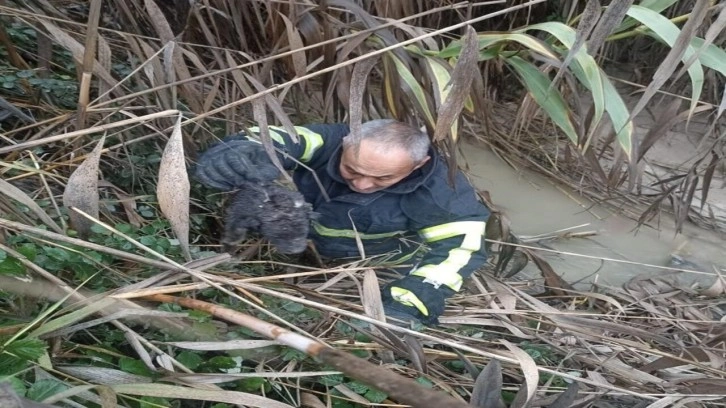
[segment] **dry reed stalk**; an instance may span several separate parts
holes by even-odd
[[[242,326],[304,353],[340,371],[350,377],[360,381],[388,394],[395,399],[403,403],[416,407],[423,407],[427,406],[447,408],[465,408],[470,406],[466,403],[440,392],[424,387],[408,378],[400,376],[389,370],[325,345],[319,342],[292,332],[249,315],[206,302],[194,299],[176,297],[164,295],[152,295],[142,298],[146,300],[167,303],[175,303],[185,307],[206,312],[216,317]]]
[[[81,77],[78,101],[78,110],[77,125],[78,130],[86,128],[87,112],[90,97],[90,90],[94,67],[96,50],[99,35],[98,32],[98,26],[100,18],[102,0],[92,0],[90,4],[88,20],[86,31],[84,52],[82,66],[82,73]]]

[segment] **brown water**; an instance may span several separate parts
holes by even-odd
[[[472,142],[464,142],[463,156],[470,168],[469,174],[476,187],[490,192],[494,203],[502,208],[511,221],[513,231],[519,236],[535,236],[577,226],[573,231],[595,231],[596,235],[586,238],[570,238],[540,242],[545,246],[552,249],[594,257],[599,257],[662,266],[670,265],[672,254],[681,255],[697,266],[683,266],[684,270],[697,268],[706,273],[674,272],[659,268],[565,254],[541,253],[544,257],[565,280],[572,283],[578,282],[578,287],[587,288],[592,281],[608,285],[619,285],[638,275],[648,274],[661,275],[673,273],[682,281],[688,283],[696,281],[708,286],[714,279],[714,266],[726,268],[724,235],[687,224],[680,235],[675,233],[673,219],[663,215],[658,226],[644,226],[638,229],[635,220],[616,214],[613,210],[593,203],[562,187],[558,187],[543,177],[528,171],[517,171],[498,158],[488,149]],[[529,265],[522,274],[533,276],[538,273]]]

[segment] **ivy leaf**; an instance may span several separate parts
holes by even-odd
[[[4,351],[10,353],[19,358],[29,360],[35,360],[41,357],[45,353],[46,347],[46,343],[43,341],[36,338],[26,338],[22,339],[16,340],[6,346]]]
[[[70,387],[54,379],[44,379],[35,382],[27,391],[27,398],[37,401],[42,401],[50,397],[66,390]]]
[[[9,257],[0,262],[0,275],[23,276],[25,275],[25,268],[20,261],[15,258]]]
[[[153,377],[153,372],[140,360],[130,358],[126,357],[121,357],[119,360],[119,367],[122,371],[133,374],[149,377]]]
[[[369,389],[364,395],[364,397],[368,400],[373,403],[379,404],[381,403],[388,398],[387,394],[381,391],[374,389]]]

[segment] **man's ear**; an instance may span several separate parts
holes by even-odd
[[[427,163],[431,158],[431,156],[427,156],[422,160],[415,166],[413,170],[415,170],[421,167]]]

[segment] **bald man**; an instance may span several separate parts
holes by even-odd
[[[322,257],[340,261],[362,257],[357,240],[362,241],[365,257],[381,256],[395,263],[416,263],[414,267],[403,277],[385,286],[382,290],[386,315],[404,321],[419,321],[428,325],[438,324],[438,317],[444,312],[446,299],[460,290],[465,279],[486,262],[483,238],[489,211],[479,200],[473,188],[461,172],[457,172],[453,185],[449,183],[447,166],[431,144],[428,135],[408,124],[393,120],[373,120],[362,124],[360,134],[353,135],[346,124],[315,124],[295,127],[299,140],[297,144],[282,128],[269,126],[270,135],[279,151],[278,155],[285,169],[291,170],[295,184],[319,217],[312,221],[309,237]],[[196,172],[197,178],[207,186],[228,191],[246,181],[265,183],[277,178],[280,174],[256,138],[259,128],[251,128],[249,134],[229,138],[210,148],[200,156]],[[322,194],[316,175],[326,194]]]

